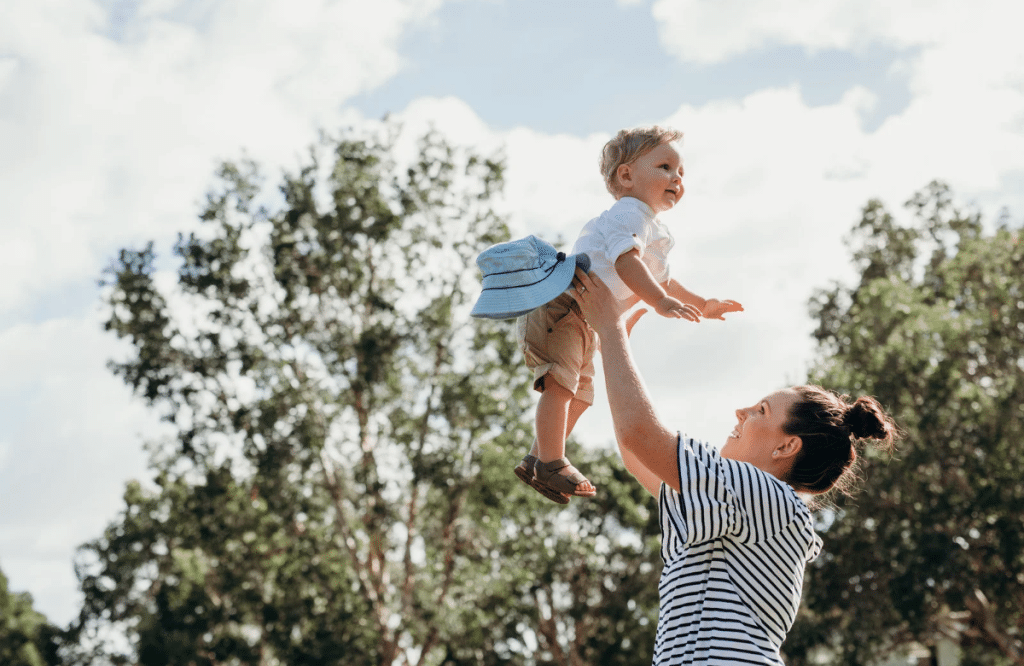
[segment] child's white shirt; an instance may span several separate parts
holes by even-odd
[[[619,301],[629,298],[633,293],[620,278],[615,268],[615,261],[623,254],[635,248],[657,282],[661,284],[669,279],[669,269],[668,254],[674,245],[674,240],[667,227],[658,220],[652,208],[638,199],[631,197],[622,197],[609,209],[587,223],[583,228],[573,247],[572,254],[585,252],[591,260],[591,272],[596,273]]]

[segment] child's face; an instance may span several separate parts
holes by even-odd
[[[678,202],[684,192],[682,181],[684,171],[680,154],[673,143],[662,143],[630,163],[619,167],[618,173],[622,196],[632,196],[649,205],[656,213],[669,210]]]

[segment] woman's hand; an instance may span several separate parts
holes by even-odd
[[[631,335],[632,329],[642,316],[648,312],[647,308],[642,308],[635,311],[630,315],[625,324],[627,336]]]
[[[595,275],[589,275],[577,267],[572,289],[573,295],[583,315],[584,320],[601,336],[612,331],[623,323],[622,318],[625,311],[619,301],[615,299],[611,292],[599,277]],[[627,334],[646,310],[640,310],[638,314],[631,316],[626,325]]]

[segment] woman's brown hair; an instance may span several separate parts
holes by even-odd
[[[781,427],[786,434],[800,437],[803,443],[786,480],[798,491],[819,495],[834,490],[848,495],[855,483],[858,464],[857,446],[869,441],[878,449],[892,453],[899,431],[895,423],[874,397],[861,396],[850,404],[847,397],[814,385],[793,387],[800,396],[790,409],[787,422]]]

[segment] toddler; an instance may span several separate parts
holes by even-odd
[[[643,301],[662,316],[697,322],[702,318],[724,319],[723,314],[743,310],[739,302],[701,298],[670,277],[667,256],[675,241],[656,215],[672,208],[683,195],[683,165],[676,143],[683,137],[680,131],[654,126],[621,131],[603,147],[600,165],[607,189],[617,199],[609,209],[586,224],[573,247],[573,257],[547,250],[561,262],[544,273],[549,288],[543,305],[520,303],[521,308],[505,307],[501,316],[517,315],[517,334],[525,359],[534,376],[534,388],[541,393],[536,410],[536,437],[531,450],[515,468],[516,476],[553,501],[566,505],[572,496],[595,496],[596,488],[565,456],[565,441],[583,412],[593,403],[594,354],[597,346],[597,335],[582,318],[578,305],[566,290],[576,265],[596,272],[625,309]],[[515,288],[493,282],[488,294],[488,268],[477,259],[485,273],[485,291],[473,315],[500,317],[480,312],[483,300],[522,290],[517,285],[530,283],[529,289],[537,289],[536,277],[524,278],[522,270],[492,267],[492,279],[520,280]],[[531,236],[533,246],[544,243]]]

